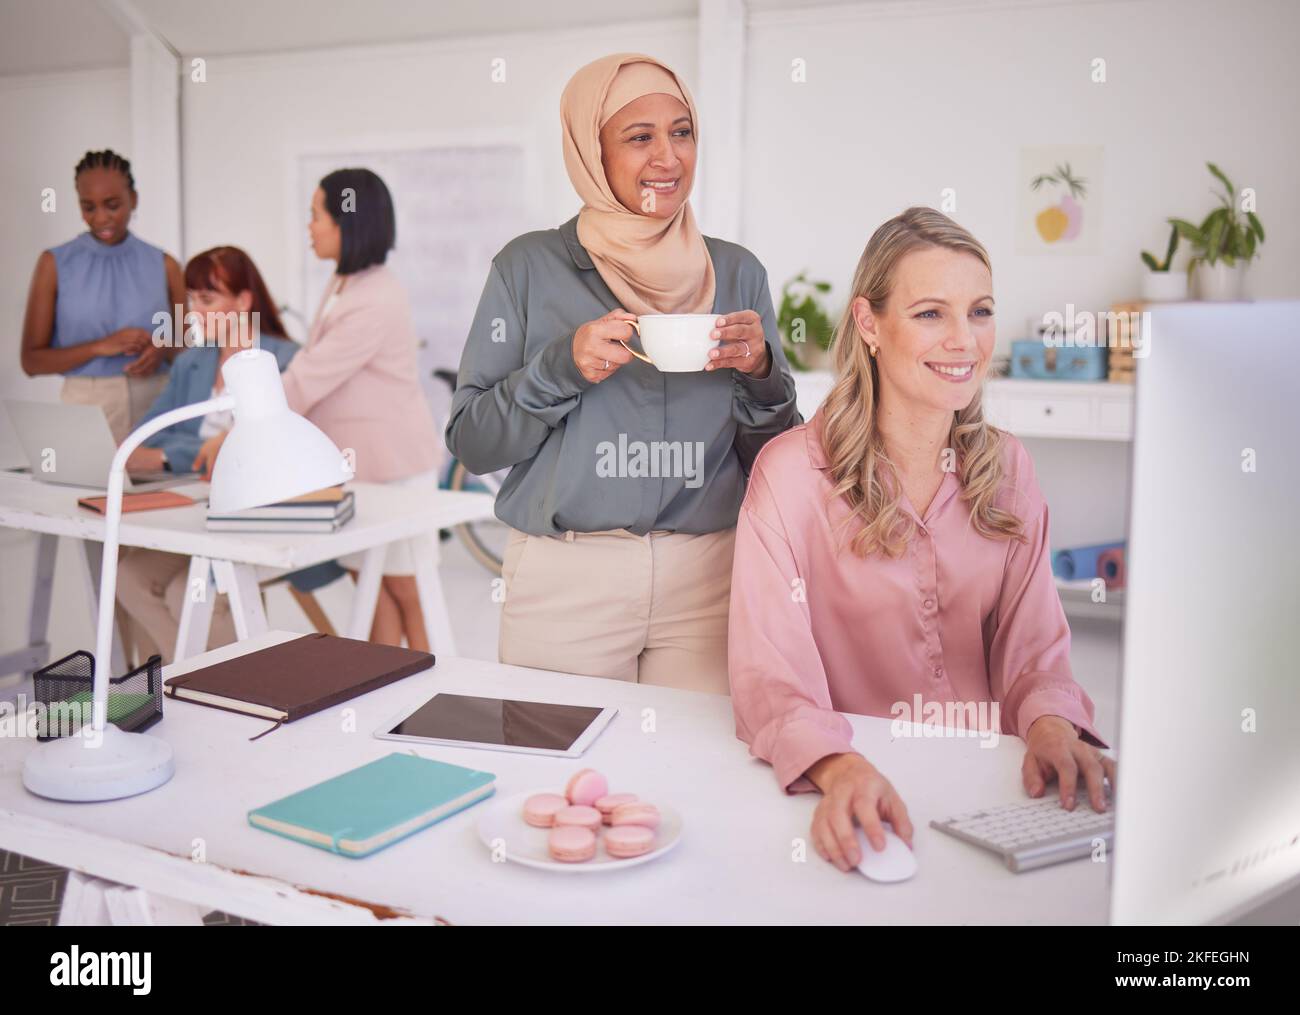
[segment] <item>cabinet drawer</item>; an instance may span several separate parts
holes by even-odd
[[[1131,435],[1132,427],[1133,403],[1131,399],[1100,399],[1098,407],[1097,429],[1099,434],[1127,437]]]
[[[997,415],[1013,434],[1054,433],[1085,433],[1091,429],[1091,405],[1089,399],[1073,397],[1026,397],[999,399]]]

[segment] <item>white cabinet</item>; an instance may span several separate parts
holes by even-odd
[[[1018,437],[1038,437],[1092,440],[1128,441],[1132,436],[1133,385],[1097,382],[1039,381],[998,378],[986,382],[984,396],[985,417],[991,423],[1009,431]]]
[[[1020,437],[1037,437],[1116,441],[1130,441],[1132,433],[1133,385],[1098,382],[1040,381],[998,378],[986,382],[984,393],[985,416],[988,421]],[[794,372],[799,408],[806,421],[811,418],[832,387],[833,375],[828,371]]]

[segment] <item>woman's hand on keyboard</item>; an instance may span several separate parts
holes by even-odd
[[[204,441],[191,466],[194,471],[201,474],[201,479],[206,482],[211,482],[212,474],[218,454],[229,432],[224,431]]]
[[[1022,768],[1023,782],[1028,795],[1036,798],[1042,796],[1053,777],[1058,780],[1061,805],[1069,811],[1075,808],[1079,781],[1081,776],[1093,810],[1100,812],[1106,809],[1104,779],[1109,779],[1113,789],[1116,779],[1116,762],[1082,740],[1073,724],[1060,716],[1041,716],[1032,723],[1025,736],[1026,750]]]
[[[820,856],[846,872],[855,868],[862,859],[854,819],[861,825],[874,848],[884,849],[885,841],[881,820],[887,820],[896,834],[911,847],[913,831],[905,805],[888,780],[860,754],[846,753],[825,757],[808,769],[807,777],[824,793],[811,822],[813,843]]]

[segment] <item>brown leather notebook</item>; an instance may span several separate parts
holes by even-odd
[[[424,670],[435,663],[431,653],[317,633],[311,634],[164,680],[164,693],[171,697],[273,721],[278,725],[299,719]]]
[[[197,503],[193,498],[173,491],[144,491],[146,492],[124,493],[122,500],[122,513],[138,511],[188,506]],[[107,496],[102,496],[79,498],[78,505],[102,514],[106,513]]]

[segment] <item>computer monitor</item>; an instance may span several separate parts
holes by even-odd
[[[1300,486],[1300,302],[1178,304],[1151,310],[1149,355],[1138,367],[1136,394],[1112,887],[1112,923],[1227,923],[1300,883]]]

